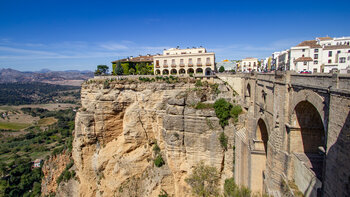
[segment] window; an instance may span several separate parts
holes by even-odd
[[[350,56],[348,56],[348,60],[350,60]]]
[[[338,53],[338,54],[342,52],[340,50],[336,52]]]
[[[166,53],[166,55],[169,55],[169,53]]]
[[[180,64],[184,64],[184,59],[180,59]]]
[[[200,53],[202,53],[202,51],[197,51]]]
[[[167,60],[164,60],[164,65],[167,65]]]
[[[314,49],[314,53],[318,53],[319,50],[318,49]]]
[[[304,65],[307,65],[307,63],[308,62],[304,61]]]
[[[305,49],[302,49],[302,52],[305,52]]]
[[[305,57],[304,53],[302,56],[303,57]]]
[[[186,54],[186,52],[181,52],[181,54]]]
[[[313,73],[317,73],[317,68],[314,68],[313,71]]]
[[[318,59],[318,54],[314,54],[314,59]]]
[[[332,57],[332,51],[329,51],[328,56],[331,57]]]
[[[345,57],[340,57],[342,58],[339,58],[340,63],[345,63],[346,59]]]
[[[350,50],[348,50],[348,53],[350,53]]]
[[[197,62],[200,63],[201,63],[201,58],[197,58]]]
[[[314,61],[314,64],[318,64],[318,61]]]
[[[329,58],[328,63],[332,63],[332,60],[330,59]]]
[[[189,64],[192,64],[192,58],[189,58]]]
[[[175,65],[175,59],[172,59],[172,65]]]
[[[156,60],[156,66],[159,66],[159,60]]]
[[[205,60],[208,62],[210,62],[210,58],[209,57]]]

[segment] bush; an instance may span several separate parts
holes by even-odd
[[[195,84],[196,87],[202,87],[203,85],[201,81],[202,80],[197,80]]]
[[[228,120],[231,116],[230,112],[232,108],[232,104],[231,104],[224,99],[219,99],[214,103],[214,107],[216,115],[219,119],[219,122],[222,127],[228,125]]]
[[[195,195],[200,196],[216,196],[220,193],[219,192],[218,186],[220,177],[218,172],[216,168],[214,167],[209,166],[205,165],[204,164],[203,162],[199,162],[194,168],[194,169],[191,175],[187,178],[184,180],[192,187],[192,191]]]
[[[234,105],[231,110],[231,112],[230,110],[231,117],[233,117],[235,122],[239,121],[238,120],[238,117],[241,112],[242,114],[242,110],[241,106],[237,105]]]
[[[195,107],[193,108],[198,109],[208,109],[213,108],[213,104],[199,102],[195,105]]]
[[[225,69],[222,65],[219,69],[220,74],[221,73],[225,71]]]
[[[168,196],[167,192],[162,189],[159,195],[157,196],[160,197],[168,197]]]
[[[161,155],[157,155],[156,159],[154,161],[155,166],[160,167],[164,165],[165,163]]]
[[[157,156],[160,152],[160,148],[157,144],[156,142],[153,148],[153,150]]]
[[[221,133],[218,139],[219,139],[221,147],[226,151],[227,149],[228,141],[228,137],[223,133],[225,132],[221,132]]]
[[[224,196],[227,197],[250,197],[251,195],[251,191],[247,188],[243,186],[240,187],[236,185],[233,178],[229,178],[231,179],[226,179],[224,185]]]

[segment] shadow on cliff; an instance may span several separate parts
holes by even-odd
[[[350,196],[350,136],[350,112],[348,112],[347,116],[340,132],[335,143],[330,147],[328,152],[326,156],[326,168],[324,172],[324,180],[323,185],[324,183],[323,190],[324,196]]]

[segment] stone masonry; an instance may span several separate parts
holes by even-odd
[[[235,178],[236,182],[247,186],[256,192],[265,192],[275,196],[291,196],[297,192],[294,186],[306,196],[350,196],[350,158],[349,154],[350,146],[350,76],[334,74],[305,75],[288,72],[270,74],[253,73],[240,75],[219,75],[218,77],[232,87],[242,98],[241,102],[247,112],[245,124],[245,128],[235,132]]]

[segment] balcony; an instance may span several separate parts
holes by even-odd
[[[185,67],[184,63],[180,63],[180,67]]]
[[[193,67],[193,63],[188,63],[188,67]]]
[[[201,67],[202,65],[202,63],[197,63],[197,67]]]
[[[164,68],[168,68],[168,65],[163,65]]]
[[[156,68],[160,68],[160,66],[158,65],[156,65]]]
[[[172,68],[176,68],[176,64],[172,64],[171,66]]]
[[[206,66],[211,66],[212,65],[209,61],[208,63],[207,61]]]

